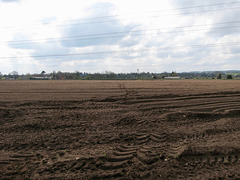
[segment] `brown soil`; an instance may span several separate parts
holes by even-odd
[[[160,81],[155,81],[0,81],[0,179],[240,179],[240,81],[234,80],[212,80],[202,81],[198,80]]]

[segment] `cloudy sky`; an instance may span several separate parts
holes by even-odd
[[[64,71],[99,72],[112,71],[117,73],[124,72],[134,72],[138,69],[142,72],[152,72],[175,71],[179,72],[192,71],[223,70],[240,70],[240,0],[204,0],[200,1],[180,0],[159,1],[155,0],[142,1],[136,0],[93,0],[89,1],[81,0],[0,0],[0,73],[7,74],[13,71],[17,71],[21,74],[32,73],[40,73],[43,69],[48,73],[54,71]]]

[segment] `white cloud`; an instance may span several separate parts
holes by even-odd
[[[215,70],[234,69],[239,68],[238,56],[240,48],[240,44],[235,44],[223,46],[222,43],[240,42],[239,16],[240,2],[230,3],[222,0],[206,1],[194,1],[182,0],[160,1],[151,0],[147,1],[97,0],[88,1],[68,0],[44,0],[40,1],[36,0],[0,0],[0,38],[2,43],[0,43],[0,52],[1,72],[6,74],[16,69],[20,73],[35,73],[44,70],[50,73],[52,70],[71,71],[103,72],[106,70],[117,72],[135,72],[137,68],[146,72],[158,72],[175,70],[180,71],[207,70]],[[97,54],[88,54],[77,56],[65,56],[38,58],[34,56],[38,55],[67,54],[73,53],[76,54],[98,52],[104,52],[115,51],[115,53]],[[30,56],[27,58],[1,59],[1,57],[17,57],[19,56]],[[27,43],[17,45],[17,41],[28,40],[20,43]],[[69,36],[80,36],[73,38],[61,38]],[[218,46],[208,46],[207,44],[218,44]],[[205,6],[209,4],[217,4],[213,6]],[[185,7],[198,6],[194,8],[187,8]],[[95,36],[87,36],[91,34],[95,34]],[[200,45],[198,48],[192,45]]]

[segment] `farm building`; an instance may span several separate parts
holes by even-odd
[[[170,76],[168,77],[164,77],[164,79],[182,79],[178,76]]]
[[[51,80],[51,77],[30,77],[30,80]]]

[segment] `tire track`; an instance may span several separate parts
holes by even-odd
[[[136,143],[141,144],[145,144],[150,142],[157,143],[163,143],[167,141],[167,134],[164,133],[160,135],[158,135],[154,133],[148,133],[150,134],[144,133],[137,133],[136,135],[136,139],[138,142]]]
[[[240,163],[240,154],[238,153],[228,153],[230,154],[225,154],[213,155],[205,154],[189,156],[187,155],[181,157],[177,160],[180,162],[180,166],[193,167],[192,174],[193,172],[192,179],[238,179],[240,174],[238,168],[238,167]],[[216,171],[212,171],[213,167]],[[190,172],[186,173],[187,174]]]
[[[236,102],[227,102],[219,103],[207,106],[208,105],[204,106],[200,106],[196,109],[190,108],[186,110],[193,111],[208,112],[218,113],[219,112],[224,112],[232,109],[236,109],[240,110],[240,101]]]
[[[161,153],[158,151],[160,150],[153,146],[139,145],[121,145],[117,147],[116,147],[114,151],[107,157],[105,158],[103,163],[100,167],[102,175],[98,175],[93,177],[95,179],[115,178],[123,176],[124,172],[127,173],[132,173],[128,171],[129,166],[134,167],[137,169],[141,169],[140,173],[139,171],[134,172],[137,177],[139,177],[144,176],[141,174],[148,174],[149,169],[153,169],[155,162],[156,164],[159,160],[163,160],[165,156]]]
[[[201,168],[205,168],[203,167],[206,166],[212,165],[210,166],[219,165],[232,165],[239,164],[240,158],[240,153],[231,153],[229,154],[211,155],[206,154],[194,155],[185,155],[179,156],[179,161],[180,161],[185,164],[187,163],[187,165],[201,166]]]
[[[99,179],[116,178],[121,177],[123,176],[125,171],[124,169],[128,167],[129,165],[133,163],[133,159],[136,155],[139,148],[140,147],[135,146],[121,145],[117,147],[116,147],[112,154],[111,154],[102,160],[104,160],[100,166],[100,173],[91,177],[94,179]]]
[[[205,99],[199,98],[201,99],[196,98],[192,99],[185,99],[181,100],[181,99],[176,101],[173,99],[163,100],[161,99],[155,102],[151,103],[143,101],[139,104],[134,105],[141,111],[150,111],[154,109],[181,109],[183,108],[190,111],[196,111],[211,112],[219,108],[235,107],[239,107],[240,100],[239,98],[235,98],[227,96],[220,98],[220,100],[218,96],[216,97],[205,97]]]
[[[230,92],[228,96],[228,93],[224,93],[227,95],[220,94],[222,93],[206,94],[202,94],[196,95],[198,94],[193,95],[183,96],[172,95],[160,96],[144,97],[140,97],[136,99],[131,99],[131,101],[128,101],[122,104],[129,104],[127,105],[137,104],[142,105],[140,104],[154,105],[154,103],[158,104],[162,104],[161,103],[158,102],[167,103],[175,103],[181,101],[179,102],[184,102],[194,100],[192,101],[199,100],[203,100],[201,101],[206,102],[210,99],[220,99],[224,98],[235,99],[238,97],[240,97],[240,95],[238,92],[234,93]],[[163,105],[167,105],[165,104],[163,104]]]

